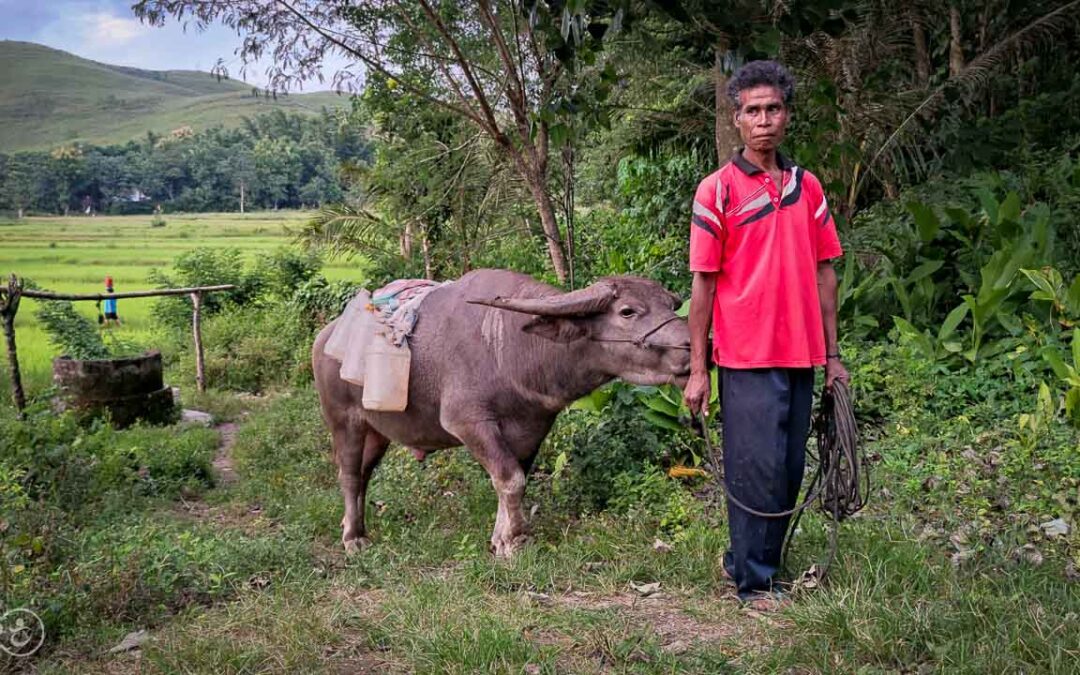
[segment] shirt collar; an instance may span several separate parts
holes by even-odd
[[[751,162],[744,157],[742,153],[742,147],[732,155],[731,162],[747,175],[753,175],[764,172],[764,170]],[[777,163],[779,168],[783,171],[791,169],[795,165],[789,159],[779,152],[777,152]]]

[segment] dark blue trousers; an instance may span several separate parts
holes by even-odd
[[[723,460],[728,490],[745,505],[763,512],[777,512],[794,508],[804,475],[806,443],[811,422],[814,376],[812,368],[724,369],[720,370],[724,455]],[[730,547],[724,557],[725,568],[736,584],[739,596],[745,598],[757,592],[771,589],[780,566],[783,541],[790,518],[768,519],[751,515],[728,500]]]

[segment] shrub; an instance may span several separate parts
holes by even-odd
[[[188,287],[232,284],[238,287],[235,291],[207,294],[203,296],[202,316],[207,318],[221,311],[229,305],[246,303],[253,295],[247,282],[241,252],[236,249],[198,248],[182,253],[174,260],[171,271],[167,274],[155,268],[148,275],[148,280],[159,288]],[[178,330],[186,330],[190,327],[192,312],[191,300],[186,296],[171,296],[162,298],[155,302],[152,312],[156,319],[165,326]]]
[[[316,277],[321,267],[321,259],[315,254],[302,252],[288,247],[281,247],[271,253],[261,253],[257,256],[254,266],[246,274],[246,280],[249,292],[258,302],[276,302],[289,300],[299,288]]]
[[[75,359],[104,359],[109,357],[109,351],[96,327],[87,319],[76,311],[71,301],[53,300],[45,300],[40,302],[35,314],[54,346],[63,353]]]
[[[316,276],[299,285],[288,302],[286,311],[294,313],[313,329],[326,325],[343,311],[348,302],[354,297],[359,289],[357,284],[342,280],[330,282],[321,276]]]
[[[633,516],[634,520],[643,524],[647,522],[653,523],[663,532],[677,537],[693,522],[701,519],[704,506],[678,481],[670,477],[656,466],[647,465],[639,470],[615,475],[613,496],[609,505],[613,512]]]
[[[586,510],[603,510],[617,494],[617,480],[620,475],[643,472],[647,465],[665,465],[671,463],[675,446],[670,433],[656,427],[645,419],[632,391],[627,387],[616,387],[614,395],[601,414],[577,410],[568,410],[561,415],[545,444],[546,448],[540,459],[546,470],[553,473],[560,496],[573,507]]]
[[[179,255],[168,273],[155,269],[150,271],[149,280],[160,288],[205,286],[230,284],[237,286],[235,290],[203,295],[202,316],[208,318],[232,307],[257,304],[268,305],[281,303],[293,297],[297,289],[316,278],[321,262],[318,257],[283,246],[274,252],[259,254],[252,265],[245,265],[241,252],[236,249],[197,248]],[[190,326],[192,310],[190,297],[162,297],[154,306],[153,313],[158,321],[169,328],[186,331]]]
[[[290,312],[284,303],[274,306],[255,307],[236,307],[208,319],[203,326],[203,339],[207,382],[215,388],[258,393],[274,385],[282,385],[298,379],[310,371],[306,354],[310,348],[311,332],[294,313]],[[193,350],[187,350],[179,357],[177,366],[180,376],[187,381],[194,381],[195,361]]]

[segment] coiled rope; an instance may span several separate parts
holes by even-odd
[[[865,462],[858,441],[858,432],[849,389],[845,382],[838,380],[822,395],[813,425],[817,438],[817,453],[807,453],[816,464],[816,469],[804,493],[803,500],[793,508],[778,512],[765,512],[749,507],[733,495],[723,473],[722,457],[711,441],[704,416],[699,418],[713,474],[719,477],[716,483],[723,491],[731,504],[746,512],[759,517],[773,519],[794,516],[787,529],[781,560],[786,561],[791,539],[805,510],[816,501],[822,511],[831,518],[828,554],[809,573],[817,582],[824,578],[836,554],[838,528],[842,520],[856,513],[864,507],[870,490],[869,466]]]

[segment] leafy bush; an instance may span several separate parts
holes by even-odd
[[[298,289],[317,278],[322,261],[316,256],[284,246],[270,253],[260,253],[252,265],[246,265],[239,249],[198,248],[181,254],[175,260],[169,273],[154,269],[149,274],[150,281],[160,288],[206,286],[231,284],[237,286],[235,290],[205,294],[203,298],[202,317],[208,318],[228,308],[256,304],[278,304],[290,299]],[[192,306],[189,296],[163,297],[154,306],[153,313],[160,323],[175,330],[187,330],[191,324]]]
[[[342,312],[347,304],[356,294],[359,289],[357,284],[342,280],[330,282],[321,276],[314,276],[298,286],[289,301],[287,311],[295,313],[312,328],[318,328],[327,324]]]
[[[1077,433],[1056,421],[1059,409],[1046,386],[1040,384],[1039,357],[1026,350],[1007,352],[941,378],[935,365],[910,347],[890,348],[880,345],[858,345],[845,348],[855,387],[855,406],[864,421],[862,428],[864,443],[872,442],[880,466],[875,468],[876,500],[885,499],[896,512],[913,514],[949,545],[949,532],[963,527],[968,547],[1017,546],[1038,533],[1038,524],[1058,515],[1075,522],[1080,486],[1080,455],[1076,454]],[[879,421],[864,418],[871,412]]]
[[[254,296],[244,269],[242,254],[238,249],[197,248],[180,254],[174,261],[169,274],[153,268],[148,275],[149,281],[160,288],[189,287],[232,284],[239,288],[232,291],[207,294],[203,296],[202,315],[207,318],[216,314],[231,304],[244,304]],[[170,296],[161,298],[154,304],[152,312],[157,321],[166,326],[178,330],[186,330],[191,326],[192,306],[190,298],[186,296]]]
[[[595,511],[604,509],[618,493],[617,480],[620,475],[646,472],[648,465],[664,466],[681,456],[683,449],[673,434],[652,424],[643,415],[635,394],[629,386],[616,385],[601,414],[579,410],[568,410],[561,415],[545,444],[547,449],[540,458],[545,470],[552,474],[560,495],[572,508]]]
[[[301,252],[290,247],[281,247],[270,253],[260,253],[256,258],[254,266],[246,273],[246,281],[251,295],[261,302],[278,302],[290,299],[300,287],[316,278],[322,264],[321,259],[315,254]]]
[[[119,490],[127,490],[129,494],[170,496],[178,493],[181,488],[205,486],[210,483],[210,461],[216,448],[216,433],[203,429],[189,429],[180,434],[171,428],[137,426],[126,430],[116,430],[100,419],[88,428],[81,428],[72,414],[55,415],[44,403],[28,411],[29,422],[20,422],[6,408],[0,416],[0,455],[7,467],[16,467],[23,472],[23,490],[30,499],[77,511]]]
[[[310,360],[306,355],[310,348],[311,333],[305,324],[283,304],[275,306],[260,306],[237,307],[211,317],[203,325],[203,336],[206,377],[211,386],[221,389],[259,393],[274,385],[281,385],[310,376]],[[177,367],[179,376],[188,381],[194,381],[195,357],[193,350],[187,350],[179,357]]]
[[[651,521],[664,533],[677,537],[692,523],[701,519],[703,511],[703,503],[697,499],[677,480],[668,476],[663,470],[654,466],[645,466],[642,470],[621,473],[615,477],[613,496],[609,505],[610,509],[616,513],[630,515],[643,525]]]
[[[210,464],[218,443],[216,433],[208,429],[188,429],[179,433],[173,428],[135,427],[120,431],[99,420],[89,428],[80,427],[73,415],[56,415],[44,403],[27,410],[28,420],[19,421],[11,408],[0,408],[0,503],[5,531],[0,539],[0,567],[12,574],[0,576],[1,596],[51,597],[50,579],[63,580],[55,574],[56,566],[67,559],[75,532],[93,520],[128,511],[145,499],[174,497],[183,490],[199,490],[211,485]]]
[[[580,239],[580,264],[585,276],[592,278],[612,274],[630,273],[653,278],[677,293],[689,294],[689,276],[686,272],[686,248],[692,199],[699,180],[708,174],[711,160],[692,152],[686,153],[629,156],[619,162],[617,172],[617,198],[612,208],[600,205],[582,214],[577,227]]]
[[[75,359],[107,359],[110,353],[96,327],[87,319],[76,311],[71,301],[59,300],[44,300],[39,302],[35,315],[55,347],[63,353]]]

